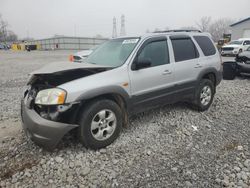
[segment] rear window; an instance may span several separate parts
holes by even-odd
[[[175,62],[178,62],[193,59],[198,58],[199,56],[198,52],[191,38],[171,38],[171,40],[174,52],[175,60]]]
[[[194,36],[194,38],[200,47],[205,56],[210,56],[215,54],[216,52],[216,50],[211,40],[206,36]]]

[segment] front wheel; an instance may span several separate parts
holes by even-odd
[[[80,141],[88,148],[95,149],[99,149],[105,147],[109,145],[118,137],[121,130],[122,124],[122,113],[120,108],[115,102],[110,100],[103,99],[99,100],[93,101],[86,106],[81,114],[79,122],[79,126],[78,133]]]
[[[208,79],[202,79],[196,91],[194,104],[193,104],[195,108],[199,111],[204,111],[208,109],[212,103],[214,96],[215,91],[215,87],[212,81]]]

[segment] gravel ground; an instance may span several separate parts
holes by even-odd
[[[27,140],[20,128],[21,124],[19,114],[20,107],[19,100],[28,78],[27,73],[47,63],[57,59],[66,59],[69,52],[62,51],[58,52],[23,52],[17,53],[0,51],[0,105],[0,130],[2,138],[0,144],[0,187],[106,187],[239,187],[250,187],[250,86],[250,78],[239,78],[233,81],[223,81],[219,86],[212,106],[208,111],[201,113],[191,110],[186,104],[180,103],[145,112],[130,118],[129,126],[123,129],[121,136],[112,144],[106,148],[98,151],[87,150],[70,135],[66,136],[54,152],[47,152]]]

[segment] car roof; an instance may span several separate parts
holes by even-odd
[[[250,38],[241,38],[237,40],[242,40],[240,41],[245,40],[250,40]]]
[[[150,33],[146,33],[141,35],[133,36],[128,36],[116,37],[119,38],[145,38],[161,36],[174,36],[179,35],[196,36],[206,36],[211,37],[211,35],[209,33],[205,32],[191,31],[187,31],[181,30],[177,32],[177,31],[172,30],[170,31],[162,31]]]

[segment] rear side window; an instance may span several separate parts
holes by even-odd
[[[191,38],[172,38],[171,36],[171,40],[174,52],[175,60],[177,62],[193,59],[198,58],[199,56],[198,52]]]
[[[204,55],[206,56],[210,56],[215,54],[216,52],[216,50],[211,40],[206,36],[194,36],[194,38],[200,47],[203,52]]]

